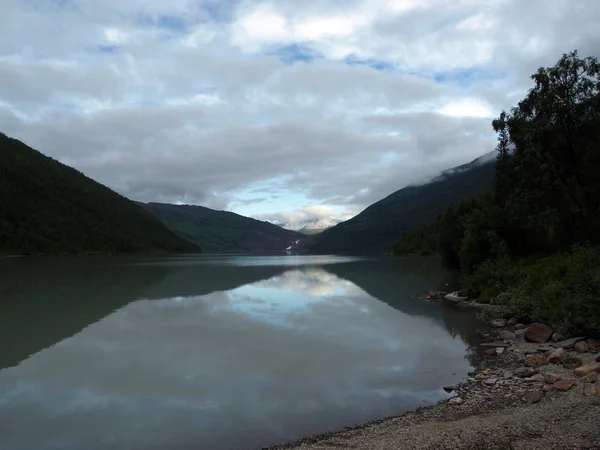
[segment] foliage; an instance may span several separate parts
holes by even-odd
[[[438,251],[447,266],[460,268],[464,278],[464,287],[482,299],[504,302],[538,320],[546,320],[571,332],[576,330],[600,332],[598,259],[599,250],[578,245],[600,246],[600,116],[600,64],[596,58],[580,58],[575,51],[563,56],[554,67],[539,69],[532,77],[534,86],[523,100],[509,112],[502,112],[492,125],[498,136],[495,185],[493,195],[482,195],[448,208],[438,221],[435,230],[438,236]],[[395,248],[403,248],[406,244],[400,241]]]
[[[276,225],[246,217],[230,212],[213,210],[205,207],[188,205],[174,205],[157,203],[137,204],[161,220],[165,226],[180,236],[198,244],[207,252],[241,252],[282,251],[296,240],[306,236],[301,233],[284,229]]]
[[[159,221],[130,201],[73,169],[48,157],[18,141],[0,133],[0,253],[11,254],[98,253],[151,252],[161,251],[170,252],[200,252],[199,247],[171,233]]]

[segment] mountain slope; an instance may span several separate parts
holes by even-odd
[[[0,253],[10,254],[83,253],[148,252],[160,251],[177,252],[201,252],[200,247],[175,235],[151,215],[132,202],[74,169],[48,157],[17,140],[0,133]]]
[[[322,253],[335,252],[388,252],[404,233],[423,225],[433,222],[448,206],[464,199],[472,197],[478,190],[490,190],[493,184],[495,168],[495,159],[488,154],[469,163],[443,172],[440,176],[424,185],[404,187],[372,205],[356,216],[331,228],[316,236],[311,236],[301,241],[300,250]]]
[[[165,204],[157,203],[137,203],[143,208],[157,217],[170,229],[180,236],[198,244],[207,252],[248,252],[283,251],[297,240],[305,236],[301,233],[284,229],[276,225],[243,216],[230,212],[213,210],[202,206]]]

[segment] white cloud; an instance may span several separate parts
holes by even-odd
[[[439,113],[453,117],[468,117],[491,118],[496,114],[488,103],[480,99],[469,98],[465,98],[447,104],[438,110]]]

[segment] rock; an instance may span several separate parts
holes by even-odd
[[[599,379],[600,381],[600,375],[596,372],[592,372],[582,377],[581,381],[585,383],[596,383]]]
[[[515,334],[515,337],[518,338],[523,337],[525,335],[526,329],[517,329],[514,334]]]
[[[521,330],[526,328],[526,325],[521,323],[518,323],[514,325],[513,329],[516,330]]]
[[[600,352],[600,341],[594,339],[590,339],[587,343],[589,348],[589,351],[595,353]]]
[[[577,337],[569,339],[560,341],[552,344],[555,348],[559,348],[572,349],[576,343],[583,341],[587,338],[584,337]]]
[[[515,376],[520,378],[524,378],[529,377],[537,373],[537,370],[531,367],[522,367],[515,370],[514,373]]]
[[[496,349],[494,348],[489,348],[485,350],[485,354],[488,355],[496,355],[497,353],[496,354]]]
[[[456,386],[444,386],[443,389],[444,391],[449,393],[456,389]]]
[[[600,391],[596,385],[592,383],[585,383],[583,387],[583,395],[588,396],[594,396],[598,395]]]
[[[585,342],[579,342],[574,345],[574,349],[579,353],[584,353],[588,352],[589,348],[587,343]]]
[[[536,348],[536,351],[539,353],[547,353],[551,351],[552,349],[546,346],[540,346]]]
[[[499,328],[505,327],[507,324],[507,320],[505,319],[495,319],[491,321],[491,325],[494,327]]]
[[[502,330],[498,332],[498,336],[502,339],[507,340],[512,340],[515,338],[515,334],[514,333],[507,330]]]
[[[564,391],[568,391],[573,386],[574,382],[573,380],[558,380],[560,381],[556,381],[553,385],[557,390]]]
[[[561,375],[554,373],[551,372],[544,374],[544,381],[549,384],[553,384],[562,379]]]
[[[547,384],[542,387],[542,389],[546,392],[551,391],[553,388],[554,387],[549,384]]]
[[[565,361],[568,355],[568,351],[562,348],[559,348],[550,354],[547,358],[548,362],[551,363],[557,364],[561,363]]]
[[[527,341],[539,343],[546,343],[551,337],[553,332],[551,328],[547,325],[538,323],[530,324],[526,329],[525,334],[525,338]]]
[[[481,374],[485,376],[488,376],[490,374],[490,370],[488,369],[486,369],[482,371]]]
[[[483,381],[483,384],[491,386],[496,384],[498,382],[498,378],[488,378]]]
[[[538,402],[542,399],[544,395],[543,391],[531,391],[525,398],[525,399],[529,404],[533,404]]]
[[[506,349],[502,347],[498,347],[495,349],[497,356],[498,354],[498,356],[503,354],[505,350]]]
[[[582,377],[587,375],[592,372],[600,372],[600,364],[596,363],[591,363],[575,368],[574,372],[576,376]]]
[[[458,303],[464,301],[468,299],[468,297],[460,296],[459,290],[448,294],[444,295],[444,298],[450,301]]]
[[[462,398],[460,397],[454,397],[450,399],[449,399],[448,403],[452,405],[459,405],[463,403],[464,402]]]
[[[548,364],[548,362],[546,356],[541,354],[534,354],[526,357],[525,358],[524,365],[527,367],[537,368]]]
[[[427,296],[429,300],[430,299],[440,300],[443,299],[447,293],[448,292],[437,291],[429,291]]]
[[[517,318],[513,317],[514,318],[510,318],[507,322],[507,326],[513,326],[518,323],[518,322]]]
[[[563,362],[563,366],[568,369],[574,369],[581,366],[583,363],[581,357],[573,355],[569,355]]]
[[[524,378],[524,382],[529,383],[541,382],[544,381],[544,376],[541,374],[538,374],[534,375],[532,377]]]
[[[555,332],[552,334],[551,341],[555,343],[564,340],[564,336],[560,333],[559,332]]]
[[[486,343],[481,343],[480,346],[485,347],[507,347],[511,344],[509,344],[502,342],[490,342]]]

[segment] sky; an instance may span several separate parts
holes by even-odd
[[[600,56],[600,1],[594,0],[293,0],[33,0],[0,0],[0,130],[71,166],[132,200],[194,204],[231,211],[294,228],[327,226],[351,216],[407,184],[423,182],[444,169],[460,165],[494,149],[495,139],[490,120],[517,103],[531,86],[530,75],[540,66],[552,66],[562,54],[578,48],[581,56]]]

